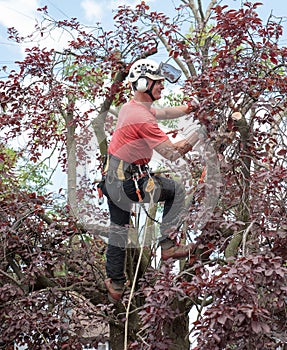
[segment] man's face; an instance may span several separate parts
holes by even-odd
[[[155,84],[152,90],[152,93],[155,99],[155,100],[159,100],[161,97],[161,92],[164,88],[164,79],[160,80],[156,80],[155,83]],[[149,80],[148,89],[150,88],[153,82],[153,80]]]

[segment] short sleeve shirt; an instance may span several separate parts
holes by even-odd
[[[168,136],[159,128],[155,115],[155,110],[133,100],[132,100],[123,105],[119,113],[118,120],[115,131],[110,142],[108,152],[116,157],[129,163],[140,164],[147,164],[150,160],[153,153],[153,149],[161,143],[167,140]]]

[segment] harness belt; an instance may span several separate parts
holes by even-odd
[[[107,157],[106,164],[105,163],[104,173],[106,173],[110,171],[115,173],[118,179],[123,181],[131,178],[135,176],[140,177],[147,175],[149,175],[149,166],[146,164],[140,165],[132,163],[129,163],[125,161],[118,158],[111,154],[110,153]]]
[[[146,191],[151,192],[154,187],[154,182],[151,176],[149,166],[146,164],[141,165],[132,163],[125,162],[125,161],[118,158],[111,154],[109,154],[106,160],[106,164],[105,166],[104,173],[111,174],[119,180],[122,181],[126,180],[130,180],[130,179],[134,181],[135,189],[139,202],[142,202],[143,200],[140,189],[139,190],[138,180],[144,176],[148,176],[149,178],[147,187]]]

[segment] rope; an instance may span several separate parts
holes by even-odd
[[[144,230],[143,240],[137,264],[131,289],[127,307],[126,312],[126,317],[125,315],[126,320],[125,325],[124,346],[124,350],[128,350],[128,318],[130,310],[132,298],[133,298],[136,282],[139,270],[142,257],[147,233],[147,226],[148,228],[147,221],[146,221],[145,225]],[[154,205],[154,190],[152,191],[150,205]]]
[[[156,223],[160,224],[162,223],[158,220],[154,218],[150,215],[148,211],[145,207],[144,204],[140,203],[140,205],[143,209],[147,217],[151,220]]]

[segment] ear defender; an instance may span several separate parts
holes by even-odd
[[[136,90],[140,92],[146,92],[148,85],[148,80],[146,78],[142,77],[138,79],[136,83]]]

